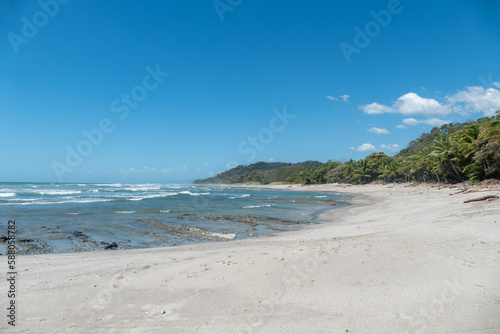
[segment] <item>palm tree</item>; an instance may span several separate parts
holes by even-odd
[[[462,167],[462,172],[466,175],[469,180],[478,180],[484,176],[484,169],[482,165],[474,160],[474,155],[480,146],[482,141],[479,139],[481,135],[481,127],[477,122],[464,128],[455,134],[454,133],[453,139],[458,142],[458,150],[460,154],[460,164]]]
[[[382,169],[382,173],[379,177],[384,179],[387,183],[387,179],[389,181],[396,179],[399,176],[400,172],[400,166],[398,162],[394,160],[393,160],[383,166]]]
[[[461,181],[464,181],[461,175],[453,162],[456,158],[454,156],[455,154],[454,149],[457,145],[457,142],[451,140],[449,136],[445,134],[441,134],[438,138],[434,139],[433,143],[433,147],[431,155],[438,158],[438,166],[437,170],[441,170],[446,172],[446,167],[449,162],[456,177]]]
[[[464,157],[468,158],[475,153],[476,149],[474,145],[478,138],[480,134],[480,126],[476,123],[468,126],[461,130],[457,135],[459,143],[458,145],[460,152]]]
[[[345,163],[346,167],[345,168],[345,174],[348,181],[352,183],[363,183],[372,176],[369,171],[368,164],[363,160],[355,161],[351,159]]]
[[[433,169],[437,167],[438,163],[438,159],[432,155],[432,146],[426,146],[418,152],[416,156],[415,167],[416,168],[415,173],[419,172],[422,174],[423,182],[427,182],[426,178],[427,174],[430,174],[429,178],[431,178],[433,171],[435,175],[438,182],[440,182],[439,173]]]
[[[500,135],[500,119],[494,119],[487,124],[487,132],[485,136],[485,139],[489,139],[491,137],[495,135]],[[496,117],[500,117],[500,110],[496,111],[497,115]]]

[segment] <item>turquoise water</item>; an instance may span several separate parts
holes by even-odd
[[[0,237],[6,235],[7,220],[16,220],[16,235],[20,253],[53,253],[103,250],[112,243],[116,243],[118,249],[160,247],[212,241],[225,241],[248,237],[265,235],[270,233],[300,228],[300,224],[314,223],[316,214],[333,206],[345,205],[348,199],[338,194],[227,187],[159,184],[75,184],[41,183],[0,183],[0,218],[5,228],[0,228]]]

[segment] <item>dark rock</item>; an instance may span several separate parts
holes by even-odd
[[[9,239],[5,236],[1,236],[0,238],[0,242],[3,243],[4,243]]]
[[[153,221],[148,219],[139,219],[137,221],[149,226],[153,226],[161,229],[168,232],[170,234],[178,236],[182,236],[184,238],[207,239],[208,240],[217,240],[222,238],[226,240],[235,238],[237,234],[231,233],[221,233],[213,232],[200,228],[189,226],[183,225],[179,225],[166,223]]]
[[[115,250],[119,247],[118,246],[116,242],[114,242],[110,244],[103,249]]]
[[[90,238],[82,232],[78,231],[75,231],[71,234],[73,234],[73,236],[80,238],[86,239]]]
[[[182,220],[188,220],[195,221],[193,220],[216,221],[227,221],[240,222],[254,227],[260,223],[290,224],[297,224],[306,223],[306,222],[266,216],[248,215],[234,215],[212,216],[211,215],[205,216],[199,216],[192,214],[183,214],[174,218]],[[137,220],[140,221],[144,222],[144,220]]]
[[[53,247],[51,245],[47,243],[42,240],[24,239],[20,239],[18,240],[17,249],[17,253],[20,254],[44,254],[53,253],[54,251]]]
[[[196,220],[215,221],[223,219],[221,217],[211,216],[199,216],[191,214],[182,214],[182,215],[174,217],[174,218],[182,220]]]
[[[182,214],[182,215],[174,217],[174,218],[182,220],[192,220],[215,221],[231,221],[240,222],[254,226],[258,225],[252,221],[252,217],[247,215],[248,216],[236,215],[223,215],[222,217],[218,216],[213,216],[209,215],[203,216],[199,216],[192,214]]]

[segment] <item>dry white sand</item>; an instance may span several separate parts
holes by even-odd
[[[326,185],[322,186],[283,188],[343,192],[352,195],[352,207],[327,211],[321,217],[326,223],[310,225],[298,231],[282,233],[272,236],[227,242],[156,249],[28,256],[18,256],[18,310],[16,332],[21,333],[328,333],[500,333],[500,200],[484,201],[464,204],[463,200],[489,195],[500,195],[499,189],[475,193],[449,195],[460,190],[428,186],[389,185],[345,186]],[[8,329],[4,317],[0,329]],[[6,290],[2,281],[2,296]]]

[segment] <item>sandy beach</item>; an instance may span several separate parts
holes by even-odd
[[[275,188],[339,192],[351,196],[351,206],[327,211],[319,215],[323,223],[305,226],[301,230],[235,241],[153,249],[25,256],[18,256],[17,313],[15,332],[20,333],[406,333],[500,333],[500,199],[464,203],[464,201],[489,195],[500,195],[500,188],[474,187],[474,192],[463,191],[463,186],[447,187],[399,184],[351,186],[334,185],[304,186],[274,186]],[[3,317],[0,329],[14,332]]]

